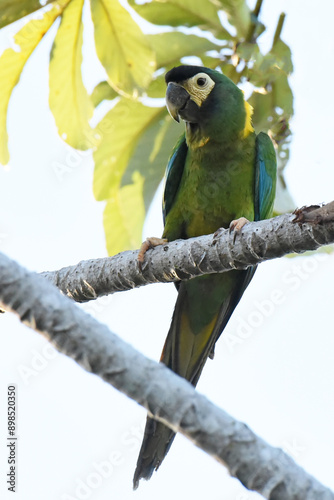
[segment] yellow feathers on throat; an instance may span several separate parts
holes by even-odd
[[[243,138],[246,138],[249,134],[253,132],[254,130],[252,123],[253,108],[246,100],[244,103],[246,115],[245,120],[245,126],[242,132],[243,136]]]

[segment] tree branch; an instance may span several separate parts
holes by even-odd
[[[17,314],[25,324],[47,337],[59,351],[73,358],[86,370],[94,373],[143,406],[156,418],[169,426],[175,431],[181,432],[217,460],[227,466],[231,474],[239,479],[246,488],[254,490],[271,500],[334,500],[334,494],[301,468],[281,450],[273,447],[257,436],[244,424],[235,420],[222,410],[216,407],[203,396],[197,393],[191,385],[163,365],[150,360],[120,339],[105,326],[81,310],[70,300],[60,294],[50,283],[34,273],[29,272],[7,257],[0,253],[0,305]]]
[[[334,243],[334,202],[322,207],[314,206],[297,210],[295,214],[282,215],[275,218],[247,224],[236,237],[227,230],[221,230],[218,235],[208,235],[186,240],[178,240],[156,248],[147,252],[144,265],[140,272],[137,263],[138,250],[123,252],[113,257],[83,261],[76,265],[51,272],[45,272],[41,275],[48,279],[66,295],[79,302],[85,302],[108,294],[158,282],[170,282],[192,278],[201,275],[228,271],[232,269],[243,269],[270,259],[278,258],[292,252],[300,253],[318,248],[323,245]]]

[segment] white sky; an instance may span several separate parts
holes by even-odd
[[[122,499],[173,498],[244,500],[259,498],[257,494],[248,492],[217,463],[181,436],[176,439],[166,460],[151,480],[132,493],[132,480],[145,419],[145,411],[96,377],[85,372],[72,361],[52,350],[41,336],[19,324],[15,317],[7,314],[0,318],[0,498],[11,498],[6,489],[7,462],[5,405],[7,385],[14,382],[18,388],[18,476],[16,500]],[[332,321],[334,256],[322,255],[310,258],[283,259],[261,265],[216,348],[215,361],[208,362],[197,388],[218,405],[247,424],[271,444],[285,448],[306,469],[334,489],[333,461],[334,437],[331,426],[334,419],[333,388],[334,375]],[[10,103],[9,122],[11,162],[9,170],[0,170],[0,249],[30,269],[40,271],[60,268],[84,259],[106,256],[102,220],[103,204],[96,203],[92,194],[93,163],[90,156],[73,153],[56,135],[53,117],[48,110],[47,83],[47,61],[52,38],[48,34],[27,65]],[[324,0],[315,6],[312,0],[295,0],[276,2],[265,0],[261,18],[272,36],[280,11],[288,13],[282,37],[292,47],[295,72],[291,80],[295,97],[295,117],[292,124],[294,135],[286,178],[298,205],[333,200],[334,171],[331,147],[334,109],[332,95],[334,38],[332,32],[334,5],[331,0]],[[158,359],[168,329],[176,294],[173,285],[155,285],[113,296],[83,306],[124,339],[153,359]],[[143,236],[161,234],[160,200],[158,196],[145,227]],[[67,164],[71,170],[60,181],[55,174],[55,162]],[[0,32],[0,49],[10,43],[7,32]],[[263,34],[263,46],[268,46],[270,38]]]

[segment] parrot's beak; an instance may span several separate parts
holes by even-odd
[[[190,97],[189,93],[182,86],[172,82],[170,82],[167,87],[166,96],[166,105],[170,115],[175,121],[179,122],[180,118],[179,114],[182,109],[184,109]]]

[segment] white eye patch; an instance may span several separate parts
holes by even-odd
[[[194,76],[183,82],[182,83],[183,87],[187,90],[190,95],[192,100],[200,107],[206,99],[214,87],[215,83],[210,77],[210,76],[205,73],[199,73]]]

